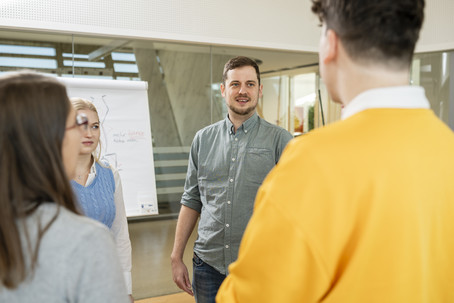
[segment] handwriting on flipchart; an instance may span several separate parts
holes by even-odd
[[[145,132],[140,130],[129,130],[125,131],[119,131],[112,134],[114,144],[115,143],[130,143],[137,142],[145,140]]]

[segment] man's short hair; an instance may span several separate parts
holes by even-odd
[[[224,68],[222,81],[223,85],[227,79],[227,74],[229,70],[231,70],[245,66],[251,66],[255,69],[259,86],[261,81],[260,77],[260,73],[258,65],[254,60],[247,57],[242,56],[238,56],[229,60],[225,65]]]
[[[414,50],[424,18],[424,0],[317,0],[312,0],[312,11],[317,14],[321,22],[326,24],[326,28],[332,30],[337,34],[350,57],[360,61],[380,61],[387,65],[394,64],[398,68],[410,66]]]

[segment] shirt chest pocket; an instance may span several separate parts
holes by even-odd
[[[250,147],[246,149],[245,162],[245,170],[247,181],[260,185],[263,181],[269,172],[275,165],[275,158],[271,149]]]

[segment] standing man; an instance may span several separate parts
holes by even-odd
[[[257,101],[262,95],[259,68],[256,62],[246,57],[237,57],[228,61],[224,68],[221,92],[228,107],[228,116],[223,120],[204,128],[196,134],[191,147],[188,170],[179,218],[177,223],[174,247],[171,257],[173,278],[178,287],[195,297],[197,303],[214,302],[216,294],[227,273],[227,268],[237,257],[239,244],[246,226],[252,213],[254,201],[258,188],[265,177],[278,161],[285,146],[292,137],[286,130],[271,124],[259,117],[256,112]],[[183,255],[185,247],[199,217],[198,236],[194,246],[193,271],[193,283],[191,287],[187,268],[183,262]]]
[[[319,16],[322,24],[319,54],[321,75],[333,100],[344,105],[341,121],[311,132],[290,143],[276,168],[270,173],[258,192],[254,212],[243,238],[238,259],[229,269],[229,275],[219,290],[217,302],[320,302],[353,303],[362,302],[413,303],[454,302],[454,134],[430,109],[422,87],[409,86],[409,69],[423,19],[424,0],[389,0],[371,1],[349,0],[313,0],[312,10]]]

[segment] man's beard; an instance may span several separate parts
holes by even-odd
[[[253,111],[254,111],[257,105],[257,104],[254,106],[241,109],[236,108],[233,106],[229,105],[230,110],[236,114],[240,115],[244,115],[244,116],[249,114]]]
[[[228,106],[231,111],[238,115],[246,116],[250,114],[251,112],[255,110],[258,104],[256,101],[254,106],[249,106],[245,108],[239,108],[235,107],[235,104],[236,100],[234,100],[233,104],[227,103]],[[253,102],[251,98],[250,97],[248,103],[249,103]]]

